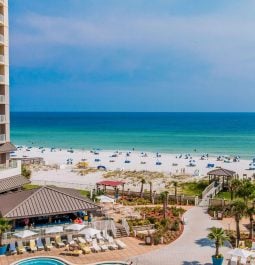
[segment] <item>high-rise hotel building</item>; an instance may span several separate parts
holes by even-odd
[[[10,116],[9,93],[9,38],[8,5],[8,0],[0,0],[0,193],[15,189],[20,188],[24,180],[20,175],[21,174],[21,170],[19,161],[11,159],[11,153],[16,150],[15,146],[10,142]]]

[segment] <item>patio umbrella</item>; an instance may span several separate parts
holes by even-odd
[[[83,230],[79,232],[79,234],[83,234],[88,236],[91,237],[92,237],[100,233],[100,230],[99,230],[92,228],[87,228],[83,229]]]
[[[49,227],[45,229],[45,234],[56,233],[64,232],[63,231],[63,227],[61,226],[51,226],[53,227]]]
[[[14,234],[15,237],[24,238],[30,237],[36,235],[37,233],[30,230],[25,230],[15,233]]]
[[[82,224],[72,224],[68,226],[64,229],[67,230],[80,231],[81,230],[86,226]]]
[[[237,256],[242,258],[246,258],[252,255],[252,253],[251,252],[244,249],[242,249],[236,248],[232,250],[227,253],[233,256]]]

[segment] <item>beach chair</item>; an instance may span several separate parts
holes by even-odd
[[[98,242],[103,241],[104,241],[104,237],[100,234],[102,233],[98,233],[97,235],[96,233],[96,237],[98,241]]]
[[[93,252],[100,252],[101,250],[101,249],[98,245],[96,240],[93,240],[92,244],[91,249]]]
[[[29,245],[31,252],[33,252],[37,251],[37,249],[36,244],[34,239],[32,239],[29,241]]]
[[[47,250],[51,250],[53,247],[52,242],[51,244],[50,238],[45,238],[45,249]]]
[[[10,243],[9,249],[9,253],[12,254],[10,255],[17,254],[16,245],[15,247],[15,242],[11,242],[13,243]]]
[[[119,249],[125,249],[126,248],[126,244],[122,242],[122,241],[117,239],[116,241],[115,239],[115,242]]]
[[[67,237],[67,243],[70,244],[74,244],[74,242],[73,238],[71,234],[68,234]]]
[[[17,250],[18,254],[22,254],[26,252],[26,250],[22,242],[23,241],[18,241],[17,244],[18,245]]]
[[[246,265],[247,263],[247,259],[245,258],[241,258],[239,264],[242,265]]]
[[[86,240],[84,238],[80,237],[78,237],[77,241],[78,239],[78,243],[86,244]]]
[[[109,236],[108,242],[109,242],[108,246],[110,250],[117,250],[119,247],[118,246],[114,241],[113,237],[111,237]]]
[[[65,245],[62,241],[60,236],[56,236],[55,239],[56,246],[60,248],[65,246]]]
[[[85,238],[86,242],[91,243],[92,242],[92,238],[89,236],[85,235]]]
[[[41,238],[37,238],[36,241],[37,248],[39,251],[44,249],[44,248]]]
[[[91,250],[89,246],[88,246],[84,243],[80,243],[78,244],[80,248],[83,252],[84,254],[88,254],[91,253]]]
[[[232,256],[234,257],[231,257],[230,261],[230,265],[237,265],[238,263],[238,258],[236,256]]]

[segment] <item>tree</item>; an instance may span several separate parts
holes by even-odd
[[[246,214],[249,218],[250,225],[249,228],[249,235],[250,239],[253,239],[253,220],[254,222],[253,216],[255,213],[255,209],[253,206],[246,209]]]
[[[234,198],[237,191],[241,184],[241,183],[242,182],[237,179],[232,179],[229,183],[228,188],[231,196],[231,200],[232,202]]]
[[[225,233],[225,231],[221,228],[212,227],[210,230],[210,232],[207,237],[209,238],[207,239],[213,240],[215,243],[216,250],[215,252],[215,256],[216,258],[220,258],[223,256],[219,253],[219,249],[222,245],[223,247],[224,242],[229,240],[229,238]]]
[[[3,237],[3,233],[4,233],[11,228],[9,221],[4,218],[0,218],[0,247],[3,246],[2,241]]]
[[[167,205],[168,207],[167,203],[168,197],[168,191],[164,191],[166,192],[162,192],[160,195],[161,199],[163,203],[163,218],[166,219]]]
[[[143,196],[144,185],[146,182],[144,178],[141,180],[141,187],[140,194],[140,198],[144,197]]]
[[[177,204],[177,196],[178,182],[177,181],[173,181],[174,190],[175,200]]]
[[[231,206],[231,212],[235,219],[236,225],[236,231],[237,243],[236,247],[240,246],[239,245],[240,237],[240,220],[242,219],[246,212],[247,208],[246,204],[242,201],[240,200],[236,200],[232,202],[230,206]]]
[[[152,203],[153,201],[153,188],[152,181],[149,182],[150,188],[150,199]]]
[[[22,165],[21,171],[21,175],[27,178],[28,179],[30,179],[31,175],[31,171],[26,165]]]
[[[243,180],[239,186],[237,190],[236,194],[243,199],[246,205],[247,205],[249,199],[255,198],[254,197],[254,190],[255,188],[252,182],[248,180]]]

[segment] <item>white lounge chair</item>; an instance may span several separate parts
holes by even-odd
[[[112,237],[109,237],[108,242],[109,242],[108,246],[110,250],[115,250],[119,248],[118,246],[114,241]]]
[[[86,244],[86,240],[84,238],[80,237],[78,237],[78,242],[81,243]]]
[[[238,263],[238,258],[236,256],[232,256],[234,257],[231,257],[230,261],[230,265],[237,265]]]
[[[121,241],[117,239],[116,241],[115,239],[115,242],[117,245],[119,249],[125,249],[126,248],[126,244]]]
[[[238,264],[242,265],[246,265],[247,263],[247,259],[245,258],[241,258],[240,261],[240,263]]]
[[[93,240],[92,244],[91,249],[93,252],[100,252],[101,250],[101,249],[98,245],[96,241],[97,240]]]

